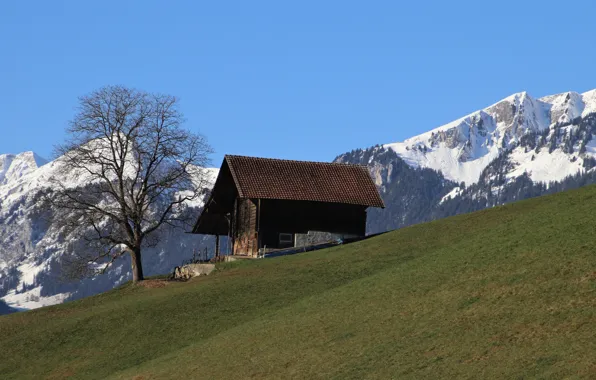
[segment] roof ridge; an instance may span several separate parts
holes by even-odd
[[[284,162],[307,163],[317,164],[330,165],[348,166],[368,168],[366,167],[368,166],[361,164],[342,163],[336,162],[316,161],[300,160],[288,159],[272,158],[252,156],[238,155],[226,154],[223,158],[245,158],[261,160],[267,160]]]

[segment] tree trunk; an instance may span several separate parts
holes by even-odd
[[[140,247],[130,251],[131,253],[132,272],[133,276],[133,283],[136,283],[144,280],[143,270],[142,268],[141,251]]]

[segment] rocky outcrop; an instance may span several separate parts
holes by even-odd
[[[215,264],[186,264],[188,265],[179,266],[175,268],[173,275],[173,279],[183,280],[187,280],[193,277],[204,275],[208,275],[213,272],[215,268]]]

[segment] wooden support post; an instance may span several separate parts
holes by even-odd
[[[258,258],[261,242],[261,233],[260,229],[261,213],[261,200],[259,197],[257,205],[257,218],[256,222],[257,240],[256,238],[257,244],[256,251],[256,255]]]
[[[216,235],[216,240],[215,253],[215,257],[219,258],[220,254],[220,239],[219,235]]]

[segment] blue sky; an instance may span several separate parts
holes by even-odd
[[[224,153],[311,160],[330,160],[343,151],[406,139],[493,103],[510,94],[525,90],[535,97],[571,90],[581,92],[596,88],[594,2],[501,1],[497,2],[429,1],[296,1],[138,1],[4,1],[0,6],[0,48],[0,154],[31,150],[50,158],[53,146],[65,139],[64,128],[73,116],[78,97],[104,85],[117,84],[179,96],[188,128],[205,135],[214,148],[213,165],[218,166]]]

